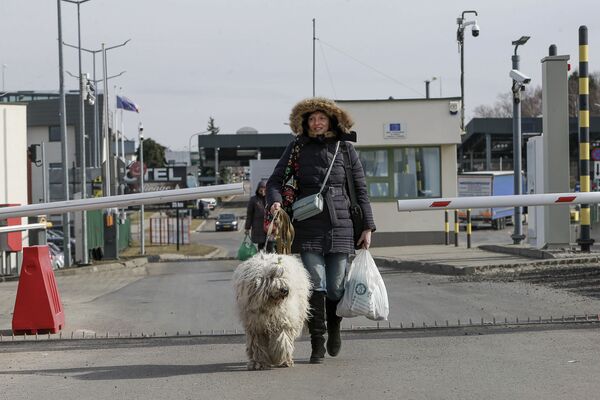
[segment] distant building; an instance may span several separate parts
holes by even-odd
[[[513,143],[512,118],[474,118],[466,125],[466,132],[458,149],[458,165],[460,170],[465,172],[476,171],[484,171],[513,170]],[[570,118],[569,123],[569,152],[569,160],[571,179],[572,190],[578,180],[579,135],[577,118]],[[527,171],[526,144],[529,138],[542,134],[543,118],[522,118],[522,162],[523,170]],[[590,117],[590,148],[600,147],[600,117]]]
[[[0,95],[0,105],[14,103],[27,105],[27,145],[38,145],[38,156],[40,162],[32,165],[29,180],[31,203],[42,203],[44,186],[42,184],[41,146],[43,141],[46,148],[46,161],[49,169],[47,187],[50,201],[64,200],[62,164],[62,155],[59,113],[59,91],[14,91]],[[85,130],[87,138],[86,149],[86,161],[88,186],[87,193],[92,195],[92,181],[102,175],[103,149],[102,139],[103,124],[103,94],[95,96],[98,110],[97,130],[94,129],[95,121],[94,106],[85,104]],[[79,91],[70,91],[66,93],[67,158],[70,171],[69,176],[69,189],[70,197],[81,190],[80,174],[78,171],[81,166],[79,124]],[[131,140],[125,140],[124,145],[119,144],[119,153],[124,147],[126,163],[135,158],[135,142]],[[109,117],[110,150],[111,155],[115,155],[114,124],[112,113]]]

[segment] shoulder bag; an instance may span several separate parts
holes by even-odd
[[[329,177],[339,149],[340,144],[337,140],[335,152],[333,156],[333,159],[327,171],[326,175],[318,193],[308,196],[294,202],[292,206],[294,220],[301,221],[309,218],[322,212],[323,210],[323,199],[322,192]]]

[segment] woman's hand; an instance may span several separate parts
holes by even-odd
[[[362,232],[360,237],[357,243],[357,246],[361,246],[361,248],[366,250],[370,247],[371,241],[371,229],[367,229]]]
[[[273,214],[281,208],[281,203],[277,202],[275,202],[271,205],[270,210],[270,212]]]

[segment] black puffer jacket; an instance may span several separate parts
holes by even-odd
[[[247,206],[246,220],[245,225],[245,230],[251,230],[251,234],[250,237],[252,242],[257,243],[262,243],[266,242],[266,234],[263,228],[265,208],[265,198],[257,194],[251,197]]]
[[[344,159],[341,145],[323,194],[325,201],[323,212],[305,220],[293,222],[295,230],[295,238],[292,248],[292,252],[314,252],[322,254],[333,253],[354,253],[353,232],[352,222],[349,211],[350,202],[345,183],[346,177],[344,166]],[[297,197],[299,199],[318,192],[326,174],[334,153],[337,139],[315,139],[302,135],[297,138],[302,145],[299,157],[299,170],[297,175],[299,186]],[[351,170],[355,185],[358,201],[363,211],[365,229],[376,230],[372,211],[368,197],[364,172],[356,151],[350,143],[346,142],[350,156]],[[282,202],[281,192],[280,194],[285,166],[286,167],[294,141],[286,149],[279,161],[267,183],[267,202],[269,206],[275,202]]]

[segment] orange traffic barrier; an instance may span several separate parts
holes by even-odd
[[[48,246],[37,246],[25,247],[23,251],[23,260],[15,304],[12,325],[13,332],[18,333],[26,332],[31,334],[51,332],[56,333],[64,327],[65,319],[63,308],[52,268]]]

